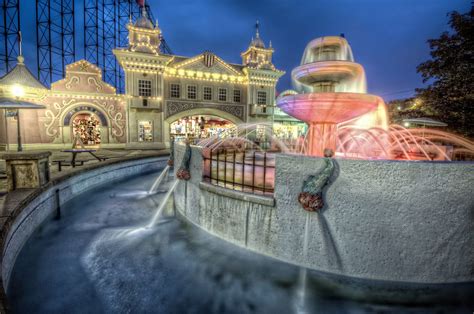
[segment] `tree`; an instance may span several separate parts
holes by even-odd
[[[417,98],[421,99],[422,104],[418,109],[432,117],[448,123],[450,130],[468,137],[474,137],[474,19],[474,4],[468,13],[462,14],[455,11],[449,13],[449,22],[452,32],[445,32],[437,39],[428,40],[431,51],[431,59],[419,65],[416,70],[422,75],[424,83],[431,82],[426,88],[417,89]]]

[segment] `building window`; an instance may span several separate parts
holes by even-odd
[[[233,92],[233,101],[236,103],[240,103],[241,101],[241,91],[237,89],[236,88]]]
[[[148,106],[148,99],[142,99],[142,104],[144,107]]]
[[[197,97],[197,89],[196,85],[188,85],[187,88],[187,98],[190,99],[196,99]]]
[[[210,87],[203,87],[203,99],[206,100],[212,100],[212,88]]]
[[[218,99],[220,101],[225,101],[223,102],[227,101],[227,89],[223,88],[219,88]]]
[[[180,85],[178,84],[170,84],[170,98],[180,98]]]
[[[141,142],[152,142],[153,140],[153,126],[152,121],[138,121],[138,141]]]
[[[257,104],[260,105],[266,105],[267,101],[267,93],[264,91],[258,91],[257,94]]]
[[[151,95],[151,81],[149,80],[139,80],[138,83],[139,92],[139,96],[148,97],[152,96]]]

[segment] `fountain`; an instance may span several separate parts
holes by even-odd
[[[382,98],[366,93],[366,79],[363,67],[354,61],[351,49],[345,38],[334,36],[329,36],[313,40],[307,45],[300,65],[292,71],[292,80],[297,93],[286,93],[277,98],[277,105],[288,114],[307,123],[309,127],[305,144],[305,154],[315,156],[323,156],[324,149],[328,148],[336,152],[335,156],[359,159],[394,159],[417,160],[450,160],[458,154],[474,155],[474,143],[450,133],[422,128],[408,130],[398,125],[388,125],[386,106]]]
[[[378,96],[366,94],[366,79],[363,67],[354,61],[351,49],[345,38],[334,36],[329,36],[316,39],[310,42],[306,48],[300,65],[292,71],[292,78],[295,88],[300,93],[295,95],[289,95],[279,98],[277,104],[283,111],[296,118],[305,122],[310,126],[308,132],[308,155],[321,156],[326,148],[336,151],[337,133],[338,126],[345,124],[356,125],[366,129],[377,127],[387,130],[387,116],[384,101]]]

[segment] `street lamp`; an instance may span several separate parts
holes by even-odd
[[[25,91],[23,87],[20,84],[16,84],[11,87],[11,92],[18,102],[19,98],[24,96],[25,95]],[[17,109],[17,132],[18,144],[17,151],[22,151],[21,135],[20,128],[20,111],[21,110]]]

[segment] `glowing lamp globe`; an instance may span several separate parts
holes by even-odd
[[[23,87],[21,85],[17,84],[16,84],[11,87],[11,92],[16,98],[23,97],[25,95],[25,91]]]

